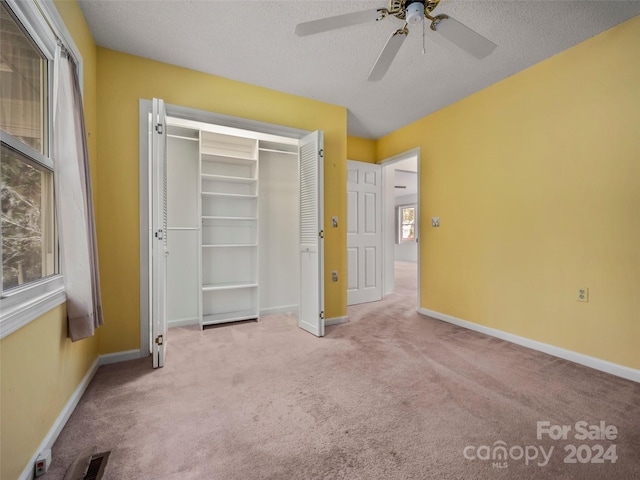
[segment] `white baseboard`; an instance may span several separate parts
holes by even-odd
[[[145,356],[139,349],[135,349],[137,350],[132,350],[100,355],[99,358],[99,366],[122,362],[142,358]]]
[[[61,411],[35,453],[26,466],[18,480],[32,480],[34,477],[34,467],[36,459],[40,453],[52,447],[67,422],[100,366],[125,361],[141,358],[145,355],[139,350],[131,350],[116,353],[101,355],[95,360]]]
[[[297,315],[299,311],[299,305],[285,305],[281,306],[264,308],[261,308],[259,314],[261,316],[265,316],[275,314],[280,314],[289,313]]]
[[[167,325],[168,328],[179,327],[194,325],[199,325],[199,319],[198,317],[194,317],[192,318],[187,318],[171,320],[168,320]]]
[[[34,477],[34,470],[35,462],[39,454],[44,451],[51,448],[70,417],[81,398],[94,376],[100,364],[100,356],[93,363],[81,381],[56,419],[35,453],[26,466],[18,480],[32,480]]]
[[[341,317],[335,317],[327,319],[325,319],[325,327],[328,326],[336,325],[346,323],[348,322],[348,318],[347,316],[343,316]]]
[[[603,360],[583,354],[540,342],[496,329],[467,321],[445,314],[423,308],[419,308],[418,312],[424,315],[491,336],[557,357],[598,370],[636,382],[640,382],[640,370],[635,369]]]

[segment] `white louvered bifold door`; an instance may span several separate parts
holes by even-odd
[[[152,345],[153,367],[156,368],[164,366],[167,337],[167,291],[166,287],[167,257],[167,163],[165,108],[163,100],[154,98],[152,107],[151,128],[152,199],[152,225],[150,242],[152,253],[152,278],[151,307]]]
[[[324,336],[324,273],[323,188],[323,141],[322,132],[317,131],[302,139],[299,152],[300,162],[300,278],[301,293],[299,316],[299,327],[317,336]]]

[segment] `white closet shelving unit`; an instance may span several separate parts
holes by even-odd
[[[201,325],[207,325],[259,318],[258,203],[258,142],[254,139],[203,131],[200,136],[200,172],[201,262],[200,300]]]

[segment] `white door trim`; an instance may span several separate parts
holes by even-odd
[[[393,185],[389,185],[390,180],[388,174],[390,171],[389,167],[396,163],[407,160],[414,157],[417,159],[417,195],[418,217],[417,222],[418,226],[417,233],[418,242],[417,255],[417,309],[421,308],[421,288],[420,284],[421,272],[421,261],[422,223],[420,220],[422,209],[421,200],[421,154],[420,147],[414,148],[383,160],[378,163],[382,166],[382,175],[383,193],[382,200],[383,222],[382,250],[383,256],[382,275],[383,273],[383,295],[387,295],[393,292],[395,288],[393,263],[394,261],[394,250],[395,240],[394,236],[395,228],[395,216],[393,220],[386,218],[386,214],[389,206],[389,202],[395,203],[393,196],[388,193],[393,191]]]
[[[151,112],[152,100],[140,98],[139,103],[139,201],[140,225],[140,357],[150,356],[151,346],[149,322],[149,260],[149,231],[150,227],[149,208],[149,178],[148,161],[150,145],[149,140],[148,118]],[[172,117],[208,123],[271,135],[300,139],[309,134],[310,131],[216,113],[165,103],[166,115]]]

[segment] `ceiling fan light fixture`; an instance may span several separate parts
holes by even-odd
[[[411,25],[414,25],[422,22],[425,14],[425,7],[424,2],[420,1],[415,1],[406,6],[406,22]]]
[[[295,33],[299,36],[306,36],[335,30],[345,27],[382,20],[389,16],[393,16],[405,22],[402,28],[395,31],[388,40],[369,73],[368,81],[378,81],[383,78],[409,33],[409,26],[422,23],[423,43],[423,55],[425,51],[425,18],[430,21],[430,29],[439,35],[433,36],[437,43],[442,43],[446,45],[454,45],[478,59],[482,59],[492,53],[496,47],[494,43],[456,20],[445,15],[431,16],[432,11],[439,5],[441,0],[389,0],[389,8],[380,8],[348,13],[300,23],[295,27]]]

